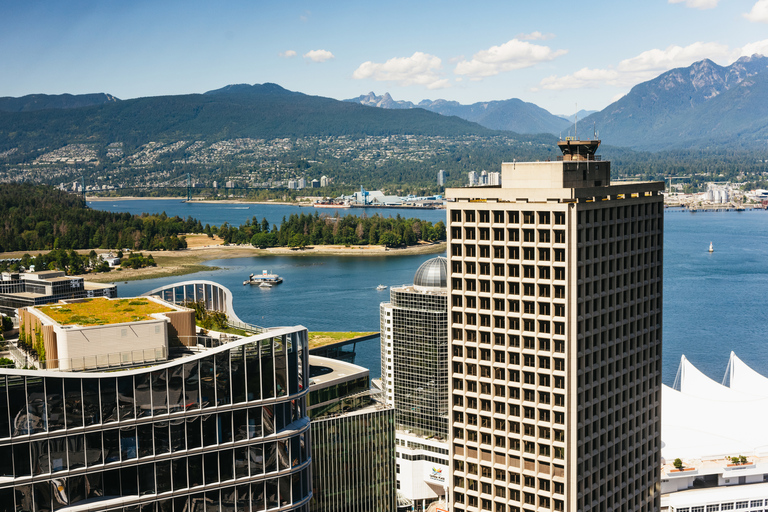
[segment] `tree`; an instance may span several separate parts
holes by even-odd
[[[676,458],[673,463],[674,467],[679,470],[684,468],[684,466],[683,462],[680,458]]]

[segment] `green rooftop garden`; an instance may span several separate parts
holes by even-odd
[[[87,326],[104,325],[146,320],[150,319],[150,314],[175,311],[169,307],[163,306],[144,298],[137,298],[112,300],[105,298],[93,298],[81,302],[69,304],[59,304],[40,306],[36,308],[61,325],[76,325]]]

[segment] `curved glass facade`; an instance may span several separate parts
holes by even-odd
[[[48,512],[57,510],[154,511],[216,511],[307,510],[311,492],[309,429],[305,398],[308,388],[307,336],[304,327],[278,329],[159,365],[135,370],[106,373],[70,373],[21,370],[0,370],[0,511]]]

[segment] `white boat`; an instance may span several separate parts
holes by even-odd
[[[260,289],[261,288],[272,288],[273,286],[273,284],[267,282],[263,282],[258,285]]]
[[[379,285],[375,288],[379,291],[385,290],[388,287],[385,285],[381,284]]]
[[[261,285],[262,283],[266,283],[270,285],[274,285],[282,283],[283,279],[279,275],[270,273],[266,270],[263,270],[262,274],[257,276],[250,274],[249,278],[242,284]]]
[[[714,251],[713,247],[713,243],[711,241],[710,244],[708,252],[712,253]]]

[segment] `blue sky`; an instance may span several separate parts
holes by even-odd
[[[672,0],[565,2],[498,1],[350,2],[281,1],[75,1],[5,0],[0,6],[0,96],[20,96],[33,93],[72,93],[107,92],[122,99],[169,94],[198,93],[235,83],[276,83],[291,90],[345,100],[372,91],[411,101],[442,98],[467,103],[514,98],[532,102],[556,114],[570,114],[579,109],[601,110],[637,84],[672,68],[686,66],[705,57],[725,66],[743,55],[768,52],[768,0]]]

